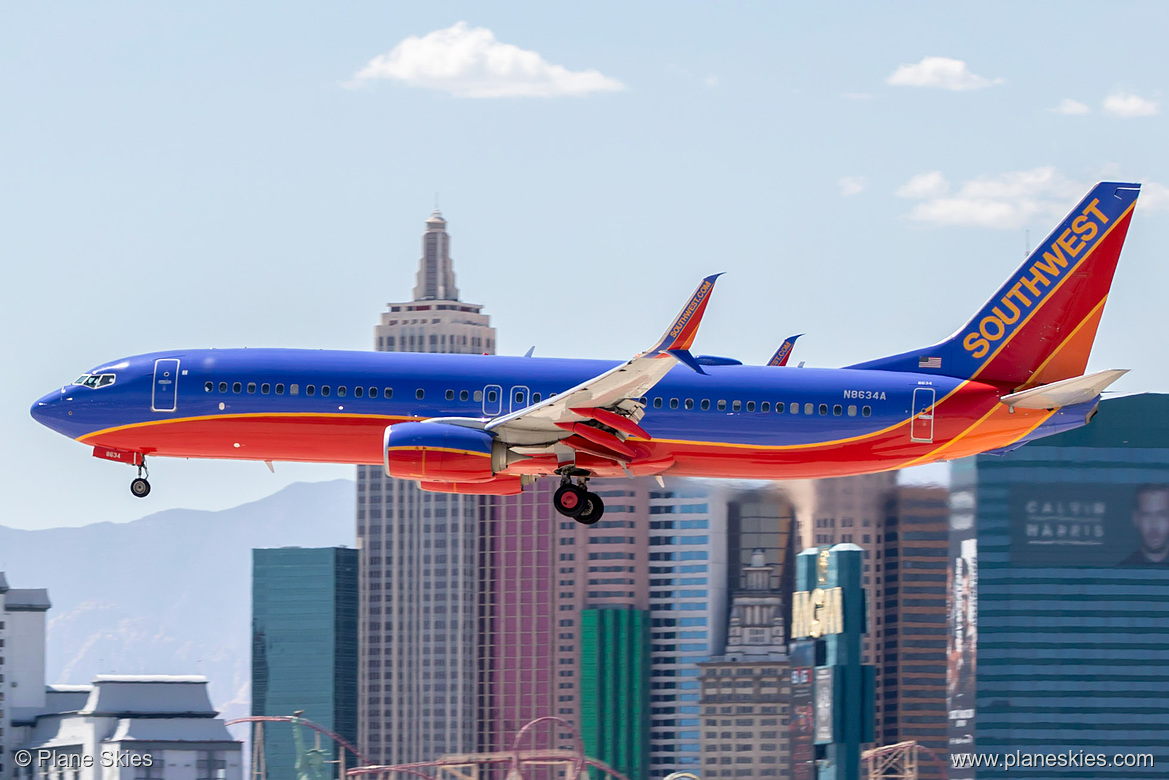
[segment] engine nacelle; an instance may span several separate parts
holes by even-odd
[[[495,473],[506,466],[507,454],[506,446],[482,430],[441,423],[400,423],[388,427],[385,431],[383,445],[385,469],[389,477],[435,482],[467,483],[484,482],[494,479]]]

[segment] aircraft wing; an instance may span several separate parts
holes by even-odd
[[[573,429],[586,420],[595,421],[627,435],[647,435],[637,424],[645,411],[638,400],[665,376],[679,361],[701,373],[705,373],[689,352],[719,273],[704,279],[660,340],[652,347],[622,364],[557,395],[491,421],[484,427],[502,441],[513,446],[549,446],[578,434]],[[589,426],[585,434],[595,439],[604,434],[609,449],[618,455],[626,454],[622,439]]]

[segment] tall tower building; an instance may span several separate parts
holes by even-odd
[[[749,565],[742,567],[744,586],[733,598],[725,653],[700,664],[702,731],[702,771],[704,777],[790,777],[790,761],[788,740],[790,687],[783,598],[781,593],[773,588],[774,568],[766,564],[764,549],[754,551]]]
[[[252,716],[286,716],[300,710],[311,720],[353,742],[356,738],[357,610],[358,551],[352,548],[289,548],[253,549],[252,606]],[[279,778],[296,776],[294,738],[292,728],[276,727],[264,731],[264,756],[268,777]],[[337,760],[339,747],[326,740],[331,760]]]
[[[480,727],[477,688],[479,669],[478,628],[481,524],[491,497],[423,492],[412,482],[392,480],[377,466],[357,467],[357,541],[361,554],[359,593],[359,746],[372,761],[385,764],[424,760],[443,754],[474,752]],[[480,305],[460,302],[452,268],[446,222],[437,210],[427,220],[413,301],[388,304],[374,333],[377,350],[443,353],[495,353],[495,333]]]

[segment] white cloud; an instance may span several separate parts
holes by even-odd
[[[1147,182],[1142,184],[1141,193],[1138,200],[1138,211],[1169,211],[1169,187],[1155,182]]]
[[[1069,98],[1064,98],[1054,110],[1057,113],[1067,115],[1084,115],[1090,113],[1090,108],[1085,104]]]
[[[1117,92],[1106,97],[1103,102],[1103,110],[1112,115],[1122,117],[1138,117],[1151,116],[1159,114],[1159,106],[1157,102],[1143,98],[1135,94]]]
[[[895,194],[900,197],[911,198],[918,198],[939,197],[949,192],[949,184],[939,170],[916,175],[898,189]]]
[[[886,83],[896,86],[931,87],[959,91],[979,89],[1003,82],[1002,78],[990,79],[972,73],[964,61],[945,57],[927,56],[918,63],[910,65],[902,65],[886,79]]]
[[[504,97],[551,97],[623,90],[622,83],[595,70],[573,71],[547,62],[536,52],[499,42],[488,28],[470,28],[466,22],[460,21],[451,27],[431,32],[421,37],[411,36],[398,43],[390,52],[375,57],[353,76],[352,85],[385,78],[410,86],[446,91],[457,97],[487,98]]]
[[[717,87],[720,82],[717,76],[713,75],[709,75],[703,79],[703,85],[710,87]]]
[[[897,191],[898,195],[922,200],[911,209],[908,217],[913,221],[942,226],[972,226],[1002,229],[1017,229],[1038,220],[1056,220],[1065,215],[1070,204],[1087,191],[1087,186],[1067,179],[1053,167],[1047,166],[1030,170],[1009,172],[991,176],[982,176],[965,182],[951,194],[940,171],[913,177]]]
[[[862,176],[841,177],[838,181],[843,196],[852,196],[860,193],[866,189],[867,180]]]

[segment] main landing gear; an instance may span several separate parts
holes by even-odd
[[[133,480],[130,485],[130,490],[133,495],[138,498],[144,498],[150,493],[151,487],[148,481],[148,471],[144,456],[140,465],[138,465],[138,477]]]
[[[560,514],[574,519],[578,522],[587,525],[595,524],[604,515],[604,504],[601,498],[595,493],[588,491],[588,472],[578,469],[573,469],[562,473],[562,484],[553,496],[553,505]]]

